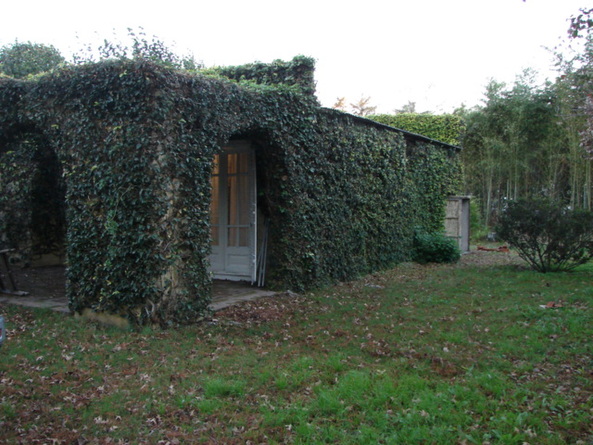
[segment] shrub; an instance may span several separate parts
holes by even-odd
[[[23,43],[15,41],[15,43],[4,46],[0,48],[0,72],[8,76],[16,78],[25,78],[30,75],[38,74],[56,68],[64,63],[65,59],[54,46],[34,43],[29,42]]]
[[[547,272],[569,270],[587,262],[593,257],[593,212],[581,210],[571,210],[561,204],[545,199],[531,199],[511,202],[500,217],[496,230],[499,237],[507,242],[518,251],[519,256],[530,264],[532,268],[543,273]]]
[[[415,235],[414,242],[413,261],[423,264],[430,263],[453,263],[459,261],[461,254],[457,242],[441,233],[424,233],[420,232]]]

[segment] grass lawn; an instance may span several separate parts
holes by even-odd
[[[266,443],[413,444],[539,444],[593,444],[593,266],[585,266],[571,273],[540,274],[528,270],[508,254],[485,252],[466,255],[458,265],[421,266],[405,263],[390,271],[297,297],[286,295],[245,303],[218,313],[209,323],[165,331],[147,328],[137,333],[80,321],[70,316],[0,305],[0,314],[7,318],[8,339],[0,350],[0,443],[199,443],[256,444]],[[541,308],[551,302],[561,307]]]

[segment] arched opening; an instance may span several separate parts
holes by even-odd
[[[214,278],[223,280],[256,282],[257,234],[257,201],[255,152],[250,140],[231,140],[223,146],[221,152],[215,155],[211,183],[211,209],[210,213],[211,241],[210,267]]]
[[[26,128],[12,133],[11,137],[0,142],[0,249],[8,251],[8,262],[19,289],[35,295],[45,297],[64,296],[65,279],[64,272],[66,245],[66,189],[62,173],[62,167],[57,154],[48,139],[40,132],[30,128]]]
[[[65,197],[65,186],[62,175],[61,165],[55,152],[45,143],[39,146],[34,158],[35,168],[32,179],[31,196],[32,211],[31,216],[31,243],[33,257],[51,256],[44,261],[51,261],[63,264],[65,257],[66,223],[65,212],[66,208]]]
[[[268,184],[270,176],[269,169],[274,168],[274,161],[270,159],[270,140],[261,132],[239,133],[222,145],[221,152],[215,156],[211,184],[212,188],[211,203],[211,227],[212,253],[210,257],[211,271],[215,280],[243,281],[262,288],[265,284],[268,265],[268,244],[271,218],[269,205]]]

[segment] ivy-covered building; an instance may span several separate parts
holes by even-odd
[[[441,230],[446,196],[456,192],[460,171],[456,147],[337,111],[320,107],[314,95],[313,60],[299,56],[292,61],[226,68],[206,73],[180,72],[144,61],[118,61],[67,67],[32,80],[0,79],[0,247],[17,247],[21,252],[65,248],[67,260],[67,291],[72,311],[91,310],[121,314],[136,323],[188,323],[197,319],[209,305],[212,277],[257,282],[284,289],[301,290],[351,278],[393,265],[409,257],[414,229]]]

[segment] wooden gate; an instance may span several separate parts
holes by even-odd
[[[470,198],[465,196],[454,196],[448,198],[446,208],[445,231],[446,235],[456,240],[462,253],[470,251]]]

